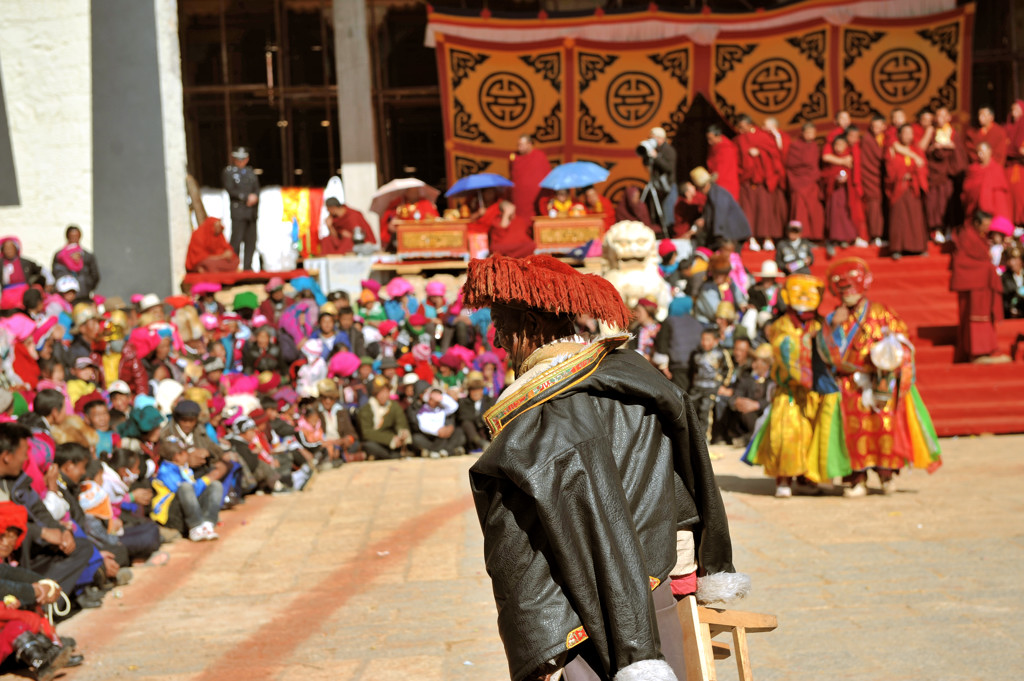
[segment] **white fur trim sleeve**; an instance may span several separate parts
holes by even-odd
[[[698,602],[702,604],[722,603],[740,599],[744,597],[751,591],[751,581],[749,576],[743,573],[732,573],[720,572],[698,578],[698,584],[696,596]]]
[[[679,681],[671,668],[664,660],[642,660],[629,665],[619,670],[613,681]]]

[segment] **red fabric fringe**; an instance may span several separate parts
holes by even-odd
[[[622,329],[628,328],[630,314],[618,292],[610,282],[596,274],[581,274],[570,266],[548,255],[535,255],[519,258],[493,255],[486,259],[472,260],[469,265],[467,279],[463,289],[465,303],[472,307],[488,307],[494,303],[535,308],[557,314],[588,315]]]

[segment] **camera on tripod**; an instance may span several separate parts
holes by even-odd
[[[648,163],[654,157],[658,144],[653,138],[649,138],[640,142],[635,151],[641,157]]]

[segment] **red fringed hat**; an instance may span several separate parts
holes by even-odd
[[[870,288],[873,278],[866,261],[858,257],[848,257],[836,261],[829,267],[826,277],[829,290],[832,294],[838,296],[840,289],[849,287],[862,294]]]
[[[548,255],[535,255],[519,258],[494,255],[486,259],[472,260],[469,265],[467,280],[463,287],[464,301],[470,307],[488,307],[495,303],[518,307],[534,308],[555,314],[587,315],[622,329],[628,328],[630,315],[620,295],[610,282],[595,274],[581,274],[570,266]]]

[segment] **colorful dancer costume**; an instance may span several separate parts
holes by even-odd
[[[915,385],[914,347],[906,337],[907,327],[901,318],[885,305],[869,301],[864,295],[871,285],[872,277],[867,264],[859,258],[847,258],[835,262],[828,271],[827,280],[830,291],[841,299],[841,305],[826,318],[823,331],[818,338],[818,351],[834,375],[837,392],[823,396],[817,423],[816,445],[826,451],[829,473],[852,476],[853,486],[845,491],[848,497],[866,495],[866,470],[872,468],[878,472],[885,493],[892,492],[891,474],[909,464],[933,472],[941,465],[940,446],[929,415]]]
[[[745,463],[764,466],[765,475],[777,478],[776,496],[787,497],[792,495],[791,478],[814,483],[830,480],[824,458],[819,456],[820,448],[812,447],[814,426],[821,396],[815,390],[813,363],[815,336],[823,327],[817,311],[825,285],[816,276],[793,274],[786,278],[781,294],[788,312],[765,328],[772,351],[773,360],[771,377],[776,386],[771,404],[743,457]]]

